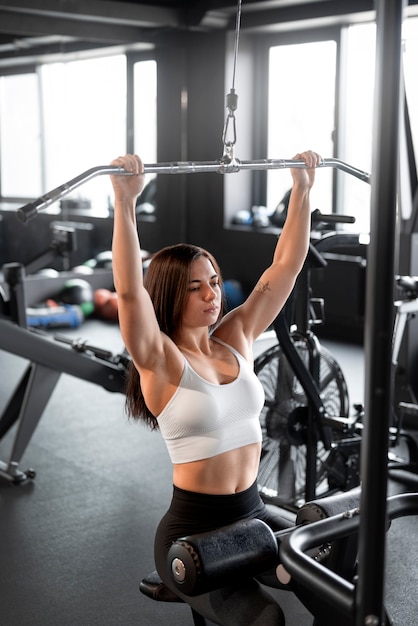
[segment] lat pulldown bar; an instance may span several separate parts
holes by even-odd
[[[176,162],[149,164],[144,165],[144,174],[180,174],[213,172],[222,174],[238,172],[244,170],[267,170],[285,168],[301,168],[306,167],[304,160],[281,159],[239,160],[234,158],[229,160],[194,162]],[[108,165],[110,166],[98,166],[90,169],[17,210],[17,215],[22,222],[28,221],[52,204],[70,193],[76,188],[98,175],[131,175],[122,168]],[[370,184],[370,174],[353,167],[338,159],[329,158],[323,160],[319,167],[334,167],[354,176]]]

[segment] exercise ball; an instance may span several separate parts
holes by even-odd
[[[97,262],[95,258],[91,258],[87,260],[83,263],[83,265],[92,269],[96,268]]]
[[[224,292],[228,311],[238,306],[244,302],[245,298],[243,291],[242,286],[240,282],[236,280],[231,279],[224,282]]]
[[[101,319],[104,319],[103,312],[103,308],[106,303],[109,299],[112,293],[109,289],[103,288],[99,288],[94,291],[94,312],[97,317]]]
[[[101,315],[103,319],[110,321],[118,321],[118,297],[116,292],[112,292],[110,296],[106,301],[101,308]]]
[[[79,305],[81,308],[85,317],[89,316],[94,311],[93,290],[89,282],[80,278],[74,278],[67,281],[66,282],[60,292],[59,298],[62,303],[67,304]]]
[[[78,265],[72,268],[72,272],[85,275],[91,275],[94,273],[94,269],[91,267],[87,265],[81,264],[83,265]]]
[[[59,277],[59,272],[55,269],[47,267],[48,268],[43,268],[37,271],[35,275],[42,276],[43,276],[47,278],[55,278]]]
[[[102,307],[110,297],[112,293],[109,289],[101,288],[94,290],[94,300],[95,312],[100,315],[100,312]]]
[[[95,268],[111,269],[112,267],[112,252],[111,250],[107,250],[99,253],[95,256],[95,259],[96,263]]]

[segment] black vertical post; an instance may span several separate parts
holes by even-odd
[[[2,268],[4,277],[9,289],[9,314],[12,321],[22,327],[27,329],[26,307],[25,282],[25,277],[26,273],[23,265],[19,263],[6,263]]]
[[[393,327],[393,294],[398,161],[400,93],[401,43],[402,23],[404,0],[376,0],[376,14],[377,30],[372,175],[370,242],[368,257],[366,297],[365,367],[366,373],[365,402],[365,424],[361,457],[363,486],[360,506],[359,573],[356,595],[356,626],[379,626],[383,624],[387,478],[388,435],[391,405],[391,339]]]

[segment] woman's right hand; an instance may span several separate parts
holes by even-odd
[[[143,163],[139,156],[130,154],[117,158],[111,162],[112,166],[120,167],[124,169],[132,175],[111,175],[110,177],[115,195],[115,200],[135,200],[141,192],[144,186],[145,180],[143,172]]]
[[[293,160],[304,160],[306,164],[306,168],[295,168],[291,169],[291,174],[293,178],[294,185],[299,185],[304,188],[311,189],[314,183],[315,177],[315,168],[322,164],[322,157],[317,153],[310,150],[297,154],[293,158]]]

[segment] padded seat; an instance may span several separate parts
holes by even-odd
[[[342,514],[347,511],[358,509],[361,490],[360,486],[348,492],[321,498],[307,503],[298,510],[296,517],[296,525],[309,524],[335,515]],[[140,582],[139,590],[146,596],[156,601],[165,602],[184,602],[175,592],[165,585],[156,571],[153,571]],[[353,573],[353,561],[356,557],[356,545],[348,549],[346,543],[340,542],[342,546],[335,546],[331,551],[327,551],[327,560],[330,567],[342,575],[346,568],[349,576]],[[207,626],[206,620],[191,607],[194,626]],[[294,523],[289,518],[284,525],[285,528],[293,527]],[[347,541],[356,543],[356,537],[350,537]],[[195,534],[194,541],[198,540],[199,536]],[[227,526],[223,531],[228,532]],[[265,584],[270,585],[266,579]],[[199,538],[203,541],[203,535]],[[270,586],[276,587],[276,583]],[[346,557],[347,552],[350,558]],[[259,524],[265,524],[258,521]]]

